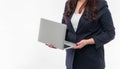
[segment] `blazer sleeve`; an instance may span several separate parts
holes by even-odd
[[[94,40],[96,45],[96,48],[98,48],[102,46],[106,43],[112,40],[113,38],[114,40],[115,33],[115,29],[113,24],[113,20],[112,19],[111,14],[108,8],[106,8],[104,14],[101,16],[100,21],[101,26],[103,30],[103,32],[98,35],[93,37]]]

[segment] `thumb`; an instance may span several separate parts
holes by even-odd
[[[76,45],[80,45],[81,43],[81,41],[76,44]]]

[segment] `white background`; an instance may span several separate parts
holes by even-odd
[[[0,0],[0,69],[65,69],[65,51],[63,50],[59,50],[51,49],[47,47],[43,44],[37,41],[38,39],[38,34],[39,30],[40,20],[41,17],[53,20],[59,22],[61,22],[61,20],[64,8],[64,3],[65,5],[66,0]],[[106,69],[120,69],[120,48],[119,44],[120,40],[120,29],[119,31],[120,23],[119,25],[120,19],[119,21],[120,15],[120,10],[119,0],[108,0],[109,7],[111,11],[113,17],[114,23],[116,30],[116,36],[114,40],[109,43],[105,45],[105,53],[106,65]]]

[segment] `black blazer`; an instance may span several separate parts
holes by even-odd
[[[81,49],[76,49],[78,50],[72,49],[70,49],[66,50],[66,63],[67,69],[75,69],[73,68],[78,69],[104,69],[105,65],[104,58],[104,46],[103,48],[104,44],[105,44],[113,39],[115,35],[115,30],[112,19],[111,14],[108,8],[107,2],[104,0],[98,0],[98,5],[97,3],[98,11],[99,11],[97,17],[97,24],[92,22],[94,21],[92,20],[86,20],[84,17],[85,13],[82,14],[84,15],[82,15],[80,20],[79,21],[78,27],[76,32],[75,32],[71,23],[71,18],[74,12],[76,7],[73,7],[72,12],[66,21],[65,20],[63,17],[62,22],[62,23],[67,25],[67,29],[66,40],[69,41],[76,43],[83,39],[86,39],[93,38],[95,42],[96,43],[92,45],[88,45],[84,47]],[[64,13],[66,10],[66,6],[65,4],[65,8]]]

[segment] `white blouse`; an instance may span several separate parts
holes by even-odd
[[[79,22],[80,19],[82,15],[82,13],[80,14],[74,13],[71,19],[71,22],[75,31],[76,32]]]

